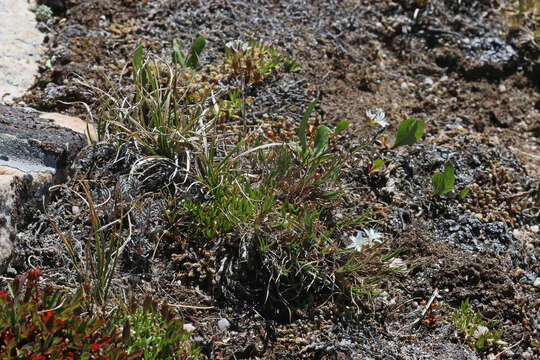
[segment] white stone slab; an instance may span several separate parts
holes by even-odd
[[[12,102],[13,98],[23,95],[26,90],[33,85],[35,76],[38,71],[38,65],[42,52],[41,46],[44,36],[36,27],[37,23],[35,19],[35,14],[30,11],[31,2],[27,0],[0,0],[0,103],[8,104]]]

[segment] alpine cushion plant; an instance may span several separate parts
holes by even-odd
[[[282,68],[287,72],[292,72],[298,69],[298,64],[293,60],[289,60],[283,55],[278,53],[276,49],[266,45],[259,41],[253,40],[248,41],[238,40],[228,42],[225,46],[225,63],[230,66],[231,72],[234,77],[241,77],[245,79],[246,83],[253,84],[261,82]]]

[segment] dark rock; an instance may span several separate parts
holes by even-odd
[[[507,116],[509,115],[496,109],[494,109],[489,112],[491,122],[495,125],[500,127],[507,128],[511,125],[512,125],[512,120]]]
[[[51,62],[54,64],[58,64],[65,65],[71,61],[71,57],[72,55],[71,51],[67,47],[63,45],[60,45],[53,49],[53,55],[51,58]]]

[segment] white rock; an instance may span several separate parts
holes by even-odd
[[[402,82],[401,85],[401,89],[406,90],[408,89],[408,86],[406,82]]]
[[[498,88],[501,93],[504,93],[506,90],[506,88],[504,84],[500,84]]]
[[[538,225],[532,225],[534,226],[530,226],[530,230],[535,233],[538,233],[540,229]]]
[[[190,323],[186,323],[183,325],[183,329],[188,332],[193,332],[196,328]]]
[[[230,327],[230,323],[227,319],[223,318],[218,321],[218,327],[221,331],[225,331]]]
[[[38,72],[39,63],[38,62],[41,57],[42,49],[41,44],[45,35],[37,29],[36,23],[35,14],[30,11],[30,6],[29,1],[5,0],[0,0],[0,9],[2,17],[0,29],[0,73],[0,102],[11,103],[13,99],[22,95],[35,81],[34,77]]]
[[[534,284],[533,282],[534,287],[540,287],[540,277],[537,277],[534,282]]]

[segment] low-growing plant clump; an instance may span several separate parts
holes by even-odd
[[[498,321],[492,320],[485,320],[480,312],[474,312],[471,308],[470,300],[466,299],[461,304],[460,308],[455,310],[452,317],[452,320],[459,334],[463,336],[466,342],[468,343],[478,352],[490,347],[503,346],[507,345],[507,343],[501,340],[503,329],[499,327]]]
[[[37,269],[14,279],[8,287],[7,292],[0,290],[0,359],[9,359],[163,359],[193,358],[196,354],[187,341],[189,334],[183,330],[182,323],[165,306],[161,310],[149,299],[145,300],[142,309],[133,301],[130,310],[119,309],[114,319],[88,314],[87,310],[91,297],[85,297],[82,290],[70,295],[48,286],[43,289],[39,288],[40,269]]]
[[[177,43],[173,43],[172,62],[145,58],[140,44],[135,51],[132,68],[135,96],[123,91],[105,92],[95,89],[101,93],[104,105],[97,117],[99,140],[142,147],[147,157],[134,165],[130,173],[137,175],[145,171],[141,164],[155,168],[148,178],[162,171],[161,178],[168,180],[153,185],[168,198],[168,208],[165,213],[170,228],[162,235],[176,266],[184,270],[189,265],[187,281],[197,283],[227,297],[240,297],[246,292],[271,312],[280,312],[283,318],[291,319],[292,309],[309,295],[314,303],[336,296],[347,300],[342,304],[355,304],[362,296],[377,294],[380,275],[392,271],[386,266],[397,253],[387,247],[384,241],[355,249],[347,248],[347,234],[370,219],[365,216],[353,217],[337,222],[332,219],[332,210],[345,194],[338,186],[342,167],[350,154],[341,153],[334,145],[349,125],[346,121],[339,122],[335,128],[310,124],[317,100],[311,102],[300,123],[295,137],[286,135],[268,140],[264,128],[246,115],[249,103],[244,95],[247,91],[254,95],[261,81],[281,71],[294,71],[298,65],[258,41],[236,41],[225,45],[224,66],[201,68],[198,60],[204,45],[204,40],[196,39],[188,57],[183,54]],[[180,239],[189,239],[188,243],[203,259],[196,269],[176,247]],[[368,146],[367,142],[358,149]]]

